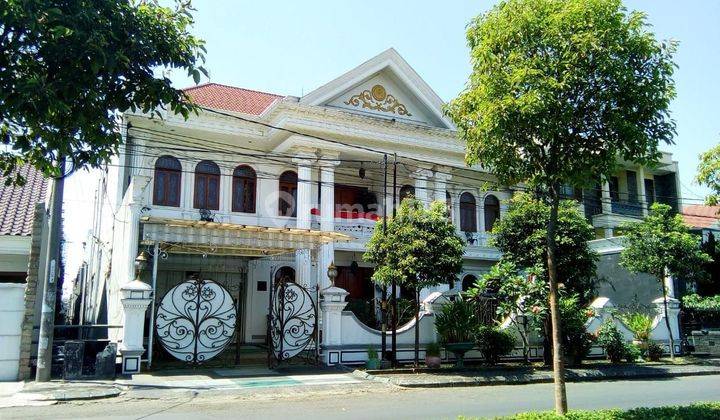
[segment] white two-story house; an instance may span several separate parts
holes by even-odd
[[[270,285],[282,277],[314,290],[330,286],[326,268],[333,262],[338,269],[336,284],[349,292],[348,300],[372,302],[380,293],[370,280],[373,268],[361,259],[368,239],[382,215],[392,214],[394,204],[410,194],[427,204],[436,199],[447,203],[453,223],[467,243],[462,276],[436,290],[465,289],[501,257],[488,243],[488,233],[496,221],[502,218],[513,189],[498,184],[496,177],[478,167],[468,168],[464,162],[465,148],[443,111],[443,101],[394,49],[390,49],[301,97],[285,96],[211,83],[196,86],[185,91],[203,110],[187,119],[164,112],[161,118],[130,112],[123,114],[125,146],[99,182],[92,247],[86,271],[90,277],[85,319],[117,324],[123,320],[119,288],[133,278],[135,259],[143,249],[158,257],[154,269],[143,272],[143,278],[154,287],[156,300],[194,274],[223,284],[238,305],[237,334],[241,343],[266,343]],[[647,204],[668,187],[661,177],[677,170],[664,168],[656,172],[626,171],[612,185],[584,192],[584,196],[598,199],[586,201],[586,215],[596,226],[601,237],[612,237],[614,228],[624,216],[623,203],[634,203],[632,215],[642,215]]]

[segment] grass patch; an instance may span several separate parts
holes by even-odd
[[[638,408],[625,411],[617,409],[597,410],[593,411],[577,410],[570,410],[566,416],[560,416],[551,411],[543,412],[529,412],[507,417],[500,417],[496,419],[515,420],[658,420],[662,419],[683,420],[691,420],[720,419],[720,403],[716,402],[710,403],[700,403],[687,406],[673,406],[650,408]],[[461,419],[470,419],[461,416]]]

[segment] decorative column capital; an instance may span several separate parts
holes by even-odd
[[[430,169],[426,169],[422,168],[417,170],[410,174],[410,177],[417,180],[426,180],[432,177],[433,173]]]
[[[435,171],[433,174],[433,176],[436,182],[441,182],[445,183],[449,181],[452,177],[452,175],[448,173]]]

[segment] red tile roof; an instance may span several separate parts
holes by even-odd
[[[22,167],[18,170],[22,176],[26,179],[25,185],[21,187],[17,186],[6,186],[4,183],[5,179],[0,176],[0,235],[12,235],[31,236],[35,204],[44,201],[47,188],[47,179],[32,166],[27,165]]]
[[[188,94],[192,100],[200,106],[217,109],[254,115],[259,115],[267,109],[277,100],[283,98],[283,96],[236,87],[213,83],[208,83],[184,89],[183,90]]]
[[[699,228],[708,228],[718,224],[720,220],[720,215],[717,213],[720,212],[720,206],[692,205],[683,206],[682,216],[686,224],[692,227]]]

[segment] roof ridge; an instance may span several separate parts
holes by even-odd
[[[221,83],[213,82],[207,82],[198,85],[180,89],[186,91],[192,90],[212,85],[220,86],[235,89],[258,93],[266,95],[269,95],[281,98],[285,97],[287,95],[284,95],[263,91],[236,86]]]

